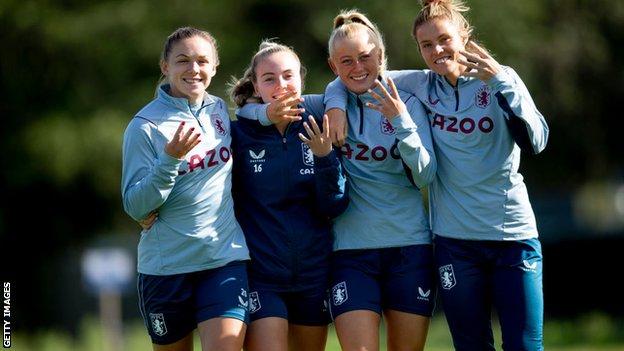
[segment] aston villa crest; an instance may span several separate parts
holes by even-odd
[[[486,85],[484,85],[478,89],[475,95],[475,105],[481,108],[485,108],[489,105],[491,101],[491,97],[489,87]]]
[[[396,132],[395,128],[393,127],[388,119],[384,117],[381,117],[381,131],[383,134],[390,135],[394,135]]]
[[[217,133],[218,134],[223,136],[227,134],[227,131],[226,126],[219,114],[211,114],[210,117],[211,122],[214,128]]]
[[[439,271],[441,287],[444,289],[449,290],[452,288],[456,285],[456,280],[455,278],[452,264],[448,264],[450,265],[446,265],[439,267]]]
[[[164,319],[164,317],[162,313],[150,313],[149,315],[151,323],[152,331],[158,336],[162,336],[166,334],[167,332],[167,328]]]
[[[333,305],[336,306],[340,305],[345,302],[348,298],[348,294],[346,286],[346,282],[343,281],[335,285],[332,289],[332,297]]]
[[[314,156],[312,151],[308,145],[304,143],[301,144],[302,148],[302,153],[303,163],[306,165],[311,167],[314,166]]]
[[[250,313],[254,313],[261,309],[261,305],[259,297],[257,291],[255,291],[250,293],[249,297],[250,307]]]

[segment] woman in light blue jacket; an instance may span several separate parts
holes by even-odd
[[[138,249],[138,286],[140,309],[155,350],[193,350],[192,330],[198,329],[203,350],[240,350],[243,344],[246,323],[248,319],[248,287],[245,263],[249,256],[242,231],[234,216],[231,188],[231,136],[227,106],[223,100],[206,92],[218,64],[216,42],[208,32],[184,26],[167,37],[160,64],[167,83],[159,86],[156,97],[133,117],[124,134],[123,151],[122,193],[124,209],[134,220],[141,221],[158,211],[158,219],[146,230],[142,231]]]
[[[491,307],[496,308],[500,320],[504,348],[511,350],[541,350],[543,317],[542,276],[542,256],[535,219],[522,176],[518,171],[521,151],[535,155],[545,148],[549,130],[544,118],[537,109],[525,86],[513,69],[499,65],[493,57],[472,39],[472,28],[462,14],[469,9],[460,1],[454,0],[426,1],[414,24],[413,35],[429,70],[389,72],[399,88],[413,93],[425,106],[432,133],[437,161],[437,174],[429,189],[432,230],[435,236],[435,253],[444,310],[457,350],[494,350],[491,323]],[[331,84],[326,93],[327,108],[343,108],[348,95],[337,81]]]

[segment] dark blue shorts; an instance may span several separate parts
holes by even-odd
[[[343,250],[334,252],[332,267],[332,287],[330,291],[330,311],[333,319],[343,313],[356,310],[370,310],[380,314],[383,310],[388,309],[431,317],[435,303],[435,281],[432,245],[414,245],[411,246],[377,249],[351,250]]]
[[[495,350],[491,321],[492,308],[496,309],[501,327],[503,345],[506,350],[543,350],[543,335],[542,257],[540,242],[536,239],[512,241],[482,241],[453,239],[435,236],[435,255],[440,284],[439,291],[443,307],[456,350]]]
[[[268,317],[277,317],[285,319],[290,323],[298,325],[311,326],[323,326],[328,325],[331,321],[329,314],[327,303],[327,289],[325,285],[316,288],[298,292],[280,292],[263,289],[255,289],[252,282],[249,296],[250,304],[250,316],[251,322]]]
[[[162,276],[138,274],[139,308],[153,343],[161,345],[171,344],[183,338],[195,329],[199,323],[217,317],[235,318],[248,323],[248,284],[245,261],[236,261],[219,268],[189,273]]]

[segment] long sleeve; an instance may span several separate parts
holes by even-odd
[[[396,136],[398,140],[398,147],[402,160],[410,169],[412,178],[417,186],[421,188],[432,182],[435,176],[437,169],[437,164],[432,141],[431,132],[424,108],[413,95],[403,100],[407,103],[408,110],[392,119],[391,124],[396,130]]]
[[[252,120],[256,120],[260,122],[264,126],[268,126],[274,123],[268,119],[267,113],[268,103],[261,104],[257,103],[248,103],[243,106],[239,108],[235,111],[236,116]]]
[[[316,201],[319,212],[324,214],[331,218],[335,218],[345,211],[349,202],[348,191],[346,185],[346,178],[343,172],[342,166],[336,154],[336,150],[332,150],[326,157],[314,157],[315,184],[316,190]]]
[[[504,67],[500,72],[487,82],[490,88],[496,97],[499,106],[504,112],[507,124],[514,140],[523,151],[536,154],[542,151],[546,146],[549,133],[549,128],[543,116],[538,110],[533,101],[526,87],[520,78],[514,70],[508,67]]]
[[[325,111],[335,108],[345,111],[347,106],[348,96],[346,88],[340,79],[341,78],[336,78],[331,82],[327,85],[324,96]]]
[[[242,107],[238,108],[235,113],[239,117],[259,121],[261,125],[266,126],[272,125],[274,123],[268,118],[267,111],[269,103],[260,104],[258,103],[247,103]],[[302,114],[306,117],[303,121],[307,121],[307,117],[308,115],[312,115],[317,118],[322,117],[324,112],[323,103],[323,95],[317,94],[307,94],[302,96],[304,99],[302,106],[306,111]]]
[[[167,199],[174,186],[178,170],[183,160],[176,159],[168,155],[163,151],[159,153],[154,149],[149,137],[150,129],[148,122],[143,122],[139,119],[135,118],[128,127],[124,135],[123,147],[122,194],[124,210],[134,219],[138,221],[145,218],[150,212],[160,207]]]

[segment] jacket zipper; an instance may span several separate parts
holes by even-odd
[[[356,97],[357,105],[359,108],[360,115],[360,119],[359,134],[362,135],[363,131],[364,121],[363,123],[364,113],[363,108],[363,104],[359,97],[360,96]]]

